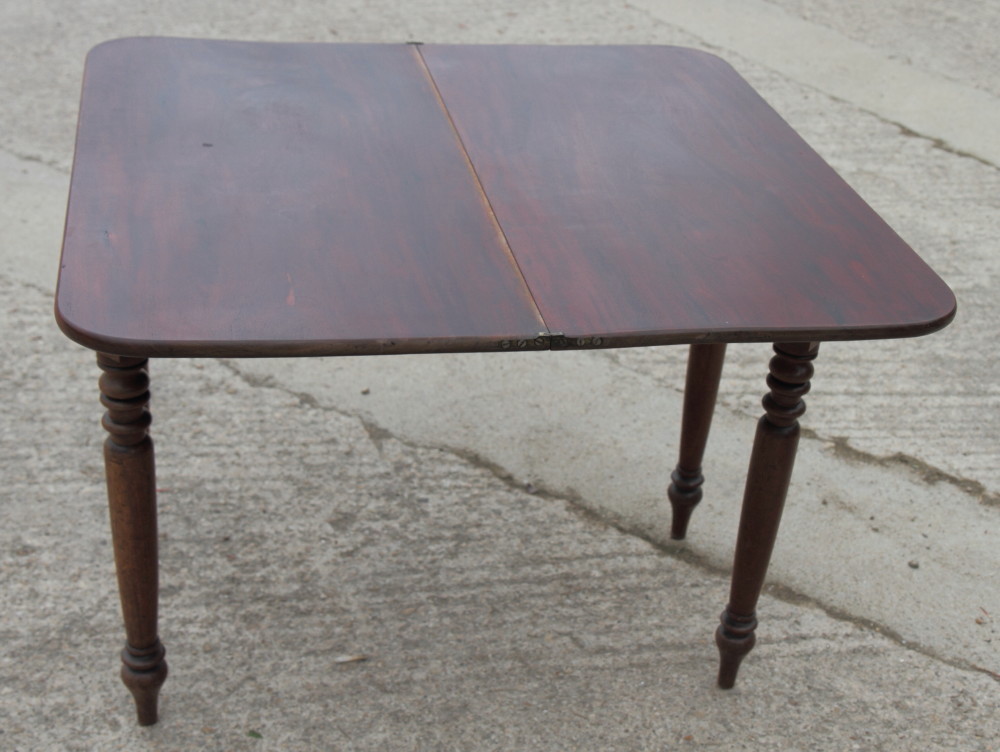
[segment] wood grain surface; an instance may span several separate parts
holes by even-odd
[[[922,334],[945,325],[954,313],[955,300],[948,288],[842,179],[783,121],[725,61],[707,53],[678,47],[426,46],[421,50],[547,324],[571,338],[601,337],[604,345],[713,340],[720,341],[879,338]]]
[[[955,305],[951,292],[899,237],[805,144],[729,65],[709,54],[675,47],[553,47],[290,44],[139,38],[104,43],[88,57],[56,309],[59,324],[75,341],[108,353],[149,356],[269,356],[617,346],[690,342],[874,338],[921,335],[947,324]]]
[[[413,46],[282,44],[142,38],[112,41],[93,49],[87,63],[56,313],[68,334],[86,345],[118,354],[170,355],[261,355],[475,349],[512,338],[531,341],[544,329]]]

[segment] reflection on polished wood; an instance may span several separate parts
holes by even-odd
[[[122,676],[134,696],[140,724],[156,723],[158,693],[168,672],[157,630],[157,547],[154,455],[149,429],[147,357],[257,357],[598,348],[668,344],[691,344],[679,456],[668,493],[674,511],[673,538],[683,538],[704,480],[701,467],[727,343],[767,341],[777,343],[748,475],[730,599],[716,636],[722,656],[719,685],[732,687],[740,661],[754,644],[755,615],[794,461],[800,417],[819,341],[918,336],[946,326],[955,312],[951,291],[727,63],[708,53],[675,47],[551,47],[257,43],[135,37],[101,44],[87,58],[55,315],[66,336],[99,352],[109,503],[126,638]]]

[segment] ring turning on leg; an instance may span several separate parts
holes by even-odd
[[[690,348],[685,387],[679,459],[677,466],[671,475],[671,483],[668,488],[668,495],[672,508],[671,538],[678,540],[684,539],[692,511],[702,498],[702,486],[704,479],[701,466],[712,419],[726,348],[724,344],[693,344]]]
[[[819,343],[783,343],[774,345],[775,355],[771,360],[767,384],[771,391],[763,398],[765,415],[759,420],[749,466],[734,560],[730,599],[715,635],[721,658],[718,685],[726,689],[733,687],[740,663],[754,645],[757,622],[755,611],[774,545],[794,462],[799,435],[798,418],[806,411],[803,397],[809,390]]]
[[[147,410],[149,380],[146,359],[99,354],[101,402],[107,409],[102,422],[109,435],[105,441],[104,452],[112,536],[119,589],[127,640],[122,655],[122,680],[134,696],[139,725],[152,725],[157,721],[157,695],[167,675],[164,649],[157,636],[158,566],[154,456],[152,442],[147,433],[152,418]]]

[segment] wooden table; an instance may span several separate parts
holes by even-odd
[[[793,464],[804,401],[820,341],[918,336],[946,326],[956,311],[952,292],[727,63],[708,53],[682,48],[291,44],[138,38],[102,43],[87,60],[56,308],[58,323],[70,338],[98,352],[111,522],[127,639],[121,675],[137,701],[139,724],[155,723],[157,695],[168,671],[157,632],[157,538],[147,365],[149,357],[257,357],[569,349],[691,344],[679,459],[669,490],[675,538],[683,538],[704,479],[700,469],[727,342],[770,341],[776,343],[748,474],[730,598],[715,636],[721,653],[719,686],[732,687],[740,661],[754,644],[755,615]]]

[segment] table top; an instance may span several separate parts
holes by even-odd
[[[87,58],[56,308],[57,321],[69,337],[89,347],[115,354],[153,356],[283,356],[598,347],[709,342],[871,339],[922,335],[945,326],[954,315],[955,299],[946,285],[726,62],[702,51],[662,46],[566,47],[256,43],[133,37],[101,44]]]

